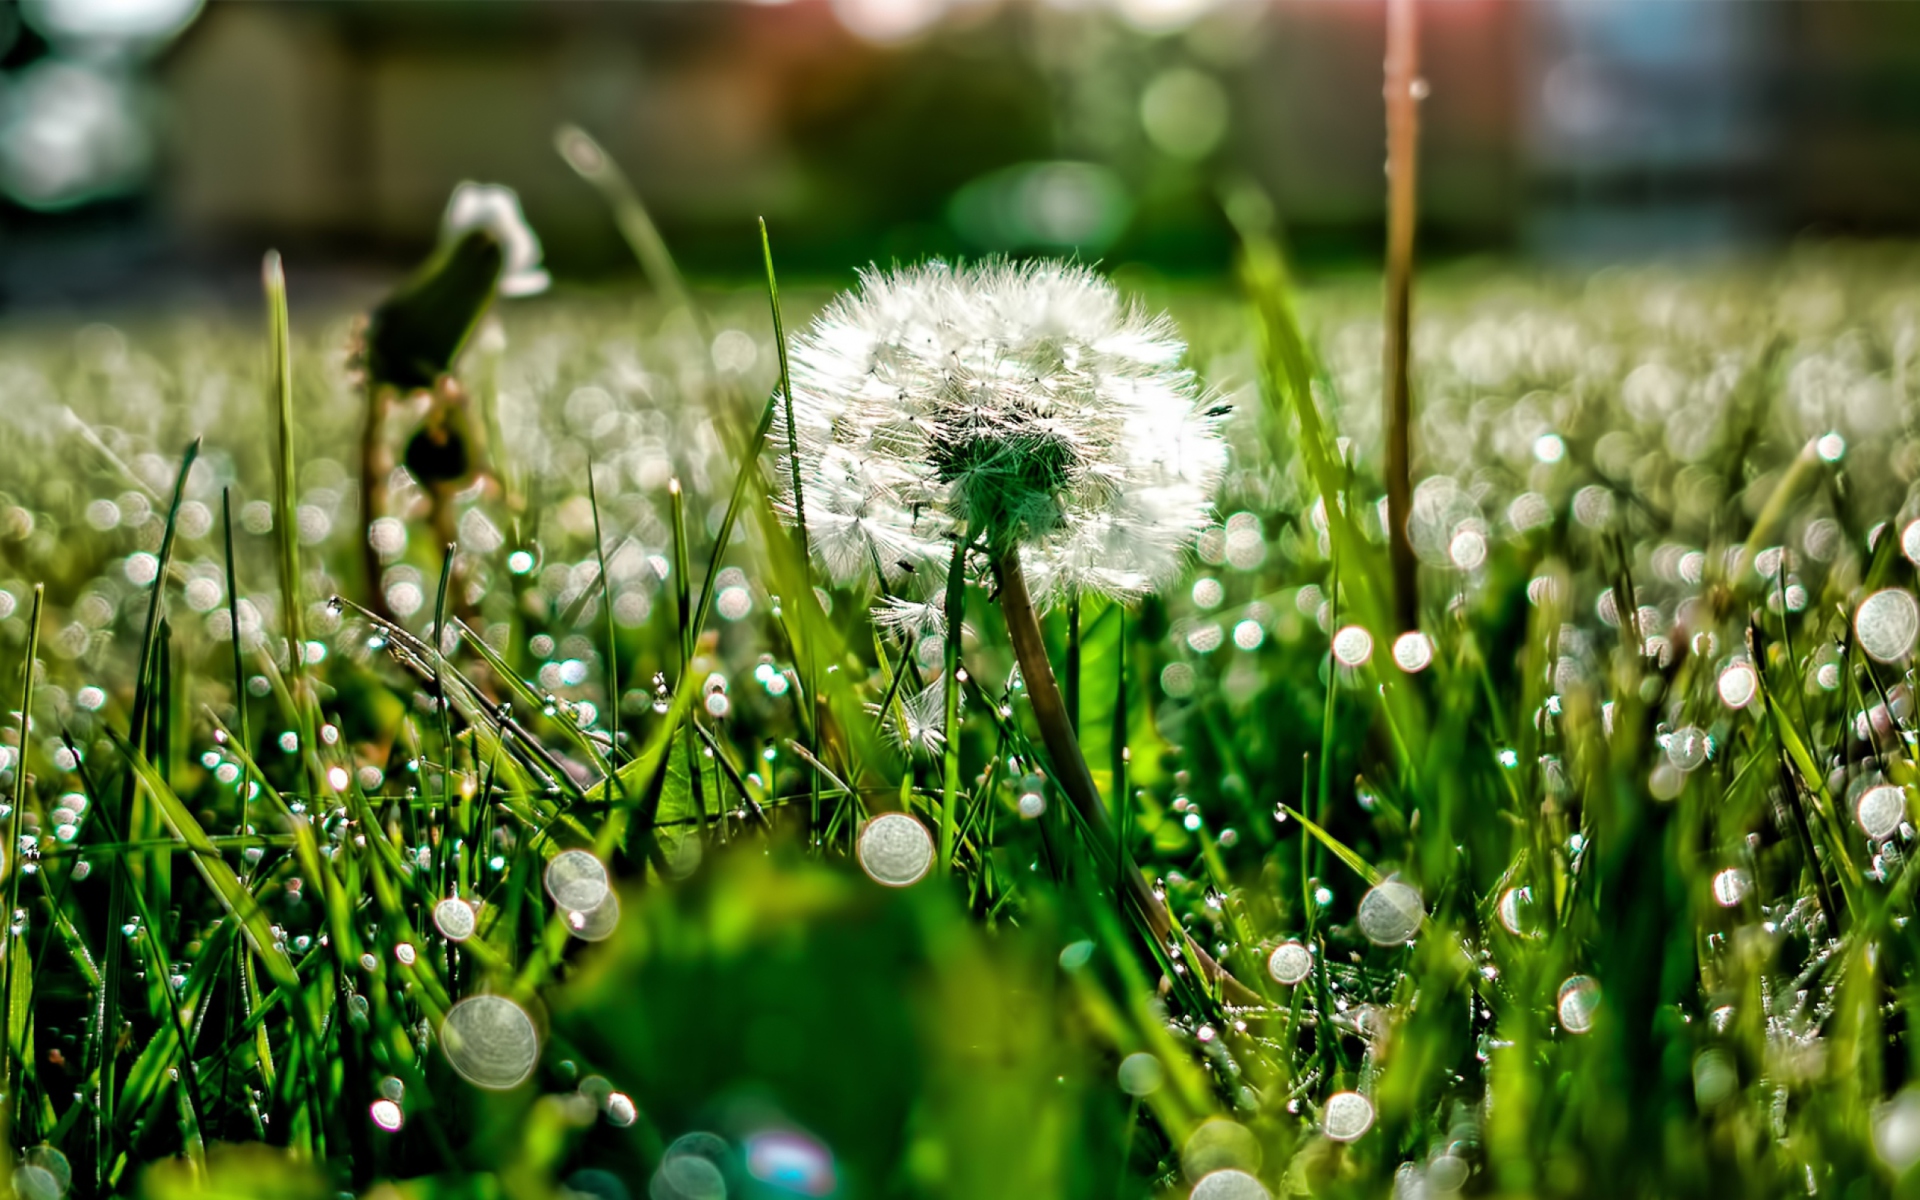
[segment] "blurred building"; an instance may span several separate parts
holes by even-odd
[[[1308,261],[1371,259],[1381,243],[1383,0],[655,0],[576,2],[212,4],[195,16],[196,0],[42,0],[9,10],[0,173],[11,199],[0,235],[0,287],[16,306],[93,287],[115,293],[114,273],[216,275],[271,242],[314,259],[384,270],[427,245],[453,183],[481,178],[517,187],[560,275],[584,278],[631,269],[605,208],[552,151],[555,126],[574,121],[597,135],[631,175],[687,267],[706,276],[750,276],[758,260],[752,218],[767,215],[789,270],[838,273],[865,261],[934,253],[1051,250],[1187,273],[1217,271],[1232,247],[1217,196],[1233,180],[1258,182]],[[1906,5],[1815,0],[1750,5],[1703,0],[1424,0],[1423,246],[1429,255],[1519,248],[1552,256],[1597,257],[1770,244],[1808,230],[1920,233],[1920,9]],[[86,41],[47,30],[118,20],[145,10],[154,33]],[[34,180],[60,182],[82,144],[99,148],[101,180],[34,192]]]

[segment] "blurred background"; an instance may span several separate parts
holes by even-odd
[[[259,251],[273,244],[316,289],[384,278],[429,247],[451,186],[468,177],[517,187],[561,283],[611,281],[636,269],[600,199],[554,153],[554,127],[571,120],[596,135],[629,172],[689,274],[707,282],[747,281],[758,268],[752,218],[767,216],[785,272],[830,281],[867,262],[934,254],[1058,251],[1170,277],[1215,275],[1228,264],[1232,240],[1218,198],[1239,180],[1258,183],[1310,271],[1377,262],[1383,224],[1382,0],[715,0],[224,3],[195,0],[22,0],[0,7],[0,306],[12,312],[252,294]],[[1920,5],[1823,0],[1425,0],[1422,252],[1427,261],[1494,253],[1568,263],[1763,250],[1806,237],[1920,233]]]

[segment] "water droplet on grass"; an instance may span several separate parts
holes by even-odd
[[[610,893],[608,876],[605,866],[589,851],[575,849],[560,852],[550,860],[545,873],[545,887],[556,905],[568,911],[586,913],[598,908]]]
[[[637,1109],[630,1096],[619,1092],[614,1092],[608,1095],[604,1107],[606,1116],[609,1122],[618,1127],[629,1127],[637,1120]]]
[[[402,1110],[393,1100],[383,1098],[375,1101],[370,1105],[370,1116],[375,1125],[389,1133],[400,1129],[404,1121]]]
[[[1720,674],[1718,681],[1719,695],[1726,706],[1733,709],[1743,708],[1755,698],[1758,686],[1757,676],[1752,666],[1745,662],[1735,662]]]
[[[1371,889],[1361,901],[1358,911],[1358,925],[1363,935],[1378,946],[1393,946],[1403,944],[1413,938],[1425,914],[1419,892],[1405,883],[1390,879]]]
[[[32,1165],[21,1165],[12,1172],[11,1181],[15,1200],[61,1200],[63,1192],[54,1176],[44,1168]]]
[[[1296,941],[1288,941],[1275,948],[1268,959],[1268,972],[1275,981],[1287,986],[1294,986],[1304,980],[1312,969],[1313,959],[1311,951],[1304,945]]]
[[[478,1087],[501,1090],[516,1086],[530,1076],[539,1056],[538,1036],[531,1020],[520,1007],[502,996],[480,994],[461,1001],[449,1011],[440,1029],[441,1046],[449,1062],[461,1076]]]
[[[1353,1142],[1366,1133],[1374,1121],[1374,1108],[1367,1098],[1356,1092],[1349,1091],[1335,1094],[1328,1099],[1322,1112],[1322,1125],[1326,1136],[1331,1140],[1339,1142]]]
[[[22,1156],[24,1165],[44,1170],[54,1180],[59,1194],[64,1196],[71,1186],[72,1174],[69,1160],[61,1151],[50,1145],[39,1145],[27,1149]]]
[[[1731,908],[1740,904],[1751,889],[1751,881],[1745,870],[1731,867],[1718,872],[1713,881],[1712,888],[1715,901],[1722,907]]]
[[[745,1140],[743,1147],[747,1171],[755,1179],[783,1192],[804,1196],[827,1196],[836,1193],[838,1182],[831,1153],[823,1144],[803,1133],[787,1130],[770,1130],[749,1135]]]
[[[1195,1186],[1190,1194],[1190,1200],[1270,1200],[1270,1193],[1254,1176],[1242,1171],[1229,1169],[1215,1172],[1204,1177]]]
[[[1120,1064],[1117,1073],[1118,1084],[1122,1091],[1132,1096],[1141,1097],[1152,1094],[1163,1085],[1165,1076],[1164,1068],[1156,1056],[1146,1052],[1136,1052],[1125,1057]]]
[[[1856,818],[1861,828],[1871,839],[1878,841],[1892,836],[1906,816],[1906,804],[1903,789],[1894,785],[1882,785],[1870,789],[1861,795],[1856,807]]]
[[[654,1200],[725,1200],[727,1193],[725,1179],[718,1166],[705,1157],[687,1154],[669,1155],[659,1166],[649,1184],[649,1196]]]
[[[1502,926],[1512,935],[1531,938],[1539,935],[1535,925],[1535,917],[1531,889],[1527,887],[1508,888],[1502,895],[1496,907],[1497,916]]]
[[[1894,662],[1904,658],[1910,653],[1920,632],[1920,607],[1910,593],[1901,588],[1889,588],[1872,594],[1862,601],[1855,615],[1855,631],[1862,650],[1877,661]]]
[[[1417,673],[1430,665],[1433,655],[1433,644],[1428,636],[1418,630],[1401,634],[1393,643],[1392,656],[1397,666],[1404,672]]]
[[[1601,990],[1597,981],[1587,975],[1574,975],[1564,981],[1558,992],[1557,1009],[1560,1024],[1565,1031],[1572,1034],[1583,1034],[1591,1030],[1601,999]]]
[[[567,912],[567,923],[572,936],[583,941],[596,942],[604,940],[612,935],[618,927],[621,913],[621,909],[617,896],[609,891],[600,904],[589,912]]]
[[[1216,1117],[1204,1121],[1189,1135],[1180,1152],[1182,1170],[1190,1178],[1200,1179],[1222,1170],[1257,1171],[1262,1161],[1262,1149],[1254,1134],[1244,1126],[1230,1120]]]
[[[1678,770],[1685,772],[1695,770],[1707,760],[1710,747],[1709,738],[1704,731],[1696,727],[1688,726],[1677,730],[1668,737],[1666,751],[1669,762]]]
[[[1344,666],[1357,667],[1367,662],[1372,653],[1373,641],[1370,633],[1362,626],[1350,625],[1341,629],[1333,638],[1332,653],[1336,660]]]
[[[934,842],[926,827],[916,818],[904,812],[881,813],[868,821],[862,829],[857,842],[857,857],[863,869],[876,882],[893,887],[904,887],[917,882],[927,874],[934,860]]]
[[[1920,1160],[1920,1087],[1908,1087],[1890,1100],[1875,1107],[1872,1116],[1872,1142],[1875,1153],[1885,1165],[1896,1174],[1901,1174]]]

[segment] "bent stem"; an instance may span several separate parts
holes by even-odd
[[[1094,835],[1091,843],[1102,848],[1115,844],[1114,827],[1096,787],[1068,717],[1068,712],[1052,670],[1016,547],[1010,547],[995,555],[993,563],[999,602],[1030,701],[1059,785]],[[1131,899],[1138,906],[1156,937],[1165,945],[1176,931],[1169,913],[1137,870],[1122,862],[1116,872]],[[1236,1003],[1253,1003],[1260,998],[1190,939],[1186,939],[1188,951],[1209,979],[1221,984],[1226,999]]]

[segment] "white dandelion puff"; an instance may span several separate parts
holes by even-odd
[[[473,229],[486,229],[500,244],[504,265],[498,285],[499,294],[506,297],[530,296],[547,290],[551,276],[541,267],[542,247],[538,237],[525,218],[517,193],[510,187],[464,181],[455,187],[443,218],[442,235],[448,242]]]
[[[1212,492],[1226,464],[1219,417],[1192,372],[1180,365],[1186,349],[1169,322],[1123,300],[1111,283],[1087,268],[1058,262],[933,264],[863,275],[859,287],[836,300],[792,348],[793,432],[809,536],[820,565],[839,584],[945,571],[962,530],[995,555],[1017,547],[1039,598],[1080,591],[1126,598],[1163,586],[1180,570],[1191,542],[1212,520]],[[786,412],[781,405],[772,439],[782,459],[774,475],[785,514],[795,517]]]
[[[924,601],[917,601],[890,595],[882,597],[869,614],[875,626],[894,633],[903,638],[917,640],[932,637],[945,638],[947,624],[943,598]]]
[[[897,700],[899,712],[883,711],[878,704],[867,704],[867,710],[878,717],[885,739],[905,754],[922,753],[931,756],[940,754],[946,745],[946,679],[944,675],[925,688],[909,693],[904,682]],[[957,697],[959,707],[964,709],[964,690]]]

